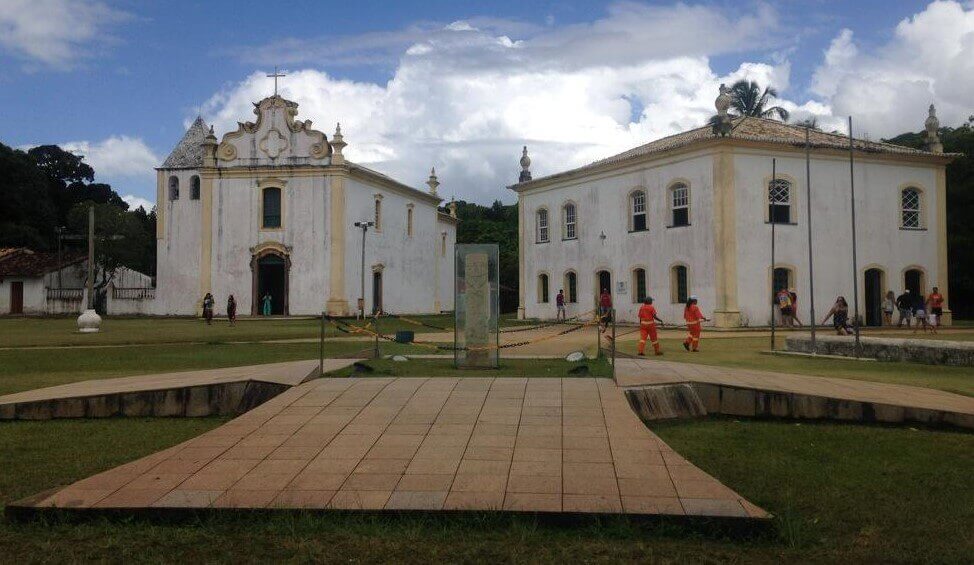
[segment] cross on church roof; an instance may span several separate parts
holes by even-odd
[[[274,74],[265,75],[269,78],[274,78],[274,95],[277,96],[278,94],[278,78],[286,76],[284,73],[280,73],[277,66],[275,66]]]

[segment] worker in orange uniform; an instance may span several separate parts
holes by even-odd
[[[660,324],[664,323],[658,316],[651,297],[647,296],[639,310],[638,315],[640,323],[640,338],[637,349],[640,356],[644,356],[645,345],[648,337],[654,349],[655,355],[663,355],[659,343],[656,324],[657,320]]]
[[[685,321],[688,329],[688,335],[682,344],[687,351],[697,352],[701,333],[701,321],[711,321],[703,316],[697,304],[698,300],[696,296],[692,294],[687,301],[684,314]]]

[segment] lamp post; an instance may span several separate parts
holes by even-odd
[[[89,206],[88,223],[88,274],[86,282],[87,300],[87,307],[77,319],[77,324],[80,332],[85,333],[94,333],[99,331],[101,321],[101,317],[97,314],[94,308],[93,288],[94,270],[94,206]]]
[[[364,300],[365,278],[365,244],[366,234],[369,228],[375,225],[373,221],[355,221],[354,226],[362,230],[362,241],[361,264],[361,282],[359,304],[360,315],[364,321],[365,316],[365,304]]]

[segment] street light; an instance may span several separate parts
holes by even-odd
[[[373,221],[363,221],[354,222],[354,227],[362,229],[362,242],[361,265],[361,288],[359,302],[359,308],[362,319],[365,319],[365,305],[364,300],[365,278],[365,242],[366,234],[369,228],[375,225]]]

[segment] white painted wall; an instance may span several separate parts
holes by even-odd
[[[163,211],[161,220],[164,224],[164,239],[157,239],[157,292],[154,309],[155,313],[173,315],[193,315],[196,310],[196,303],[199,299],[199,277],[202,201],[190,199],[190,180],[199,172],[191,170],[172,170],[163,172],[163,202],[157,202],[157,209]],[[170,176],[176,176],[180,183],[179,199],[169,200],[169,180]]]
[[[455,273],[456,223],[448,220],[438,219],[435,240],[438,270],[438,283],[440,291],[440,311],[450,311],[454,309],[455,289]],[[442,244],[443,233],[446,235],[446,247],[444,251]]]

